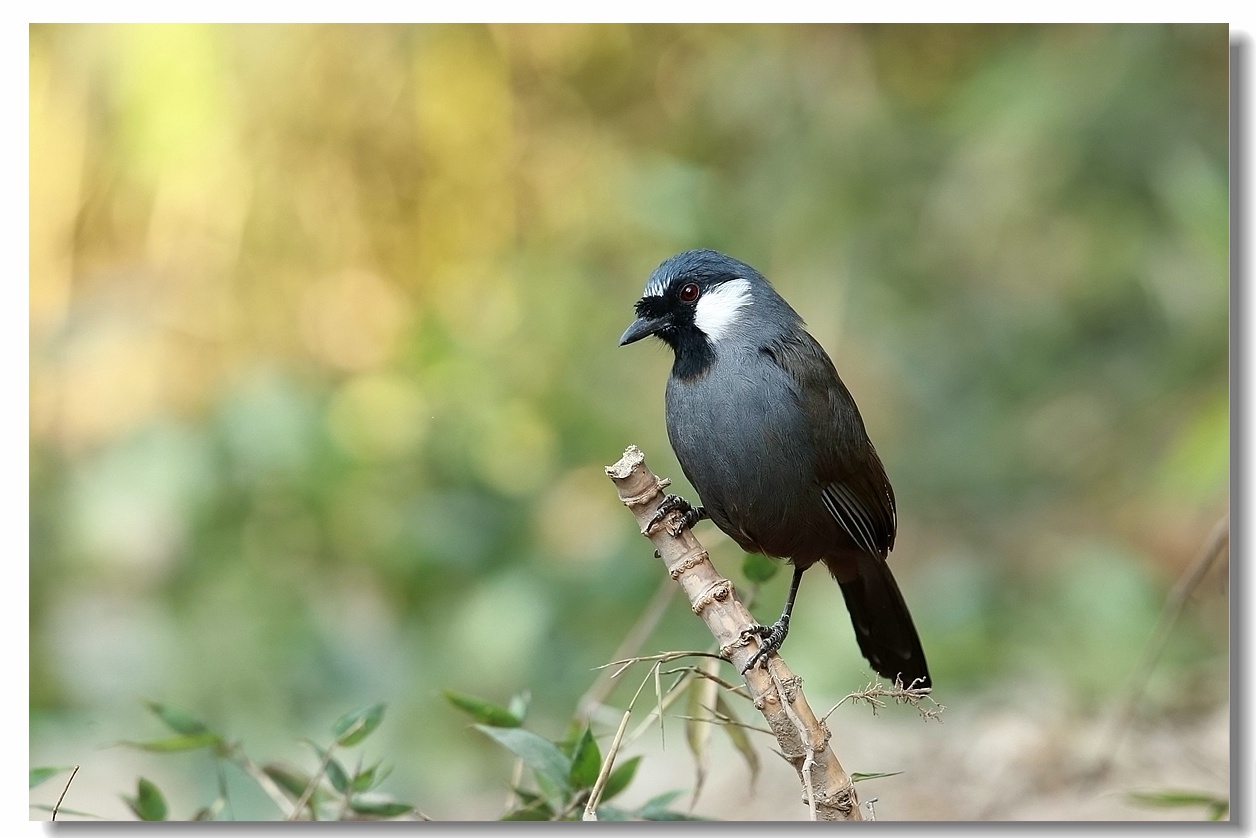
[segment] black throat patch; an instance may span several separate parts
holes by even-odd
[[[691,324],[688,328],[678,329],[663,338],[673,347],[675,358],[672,370],[673,377],[682,380],[692,380],[707,373],[715,360],[714,348],[710,340]]]
[[[669,297],[649,296],[638,301],[636,309],[637,315],[655,318],[665,318],[665,325],[654,334],[671,347],[675,355],[672,376],[682,380],[691,380],[706,373],[714,361],[714,348],[709,338],[700,331],[694,322],[694,307],[680,305]]]

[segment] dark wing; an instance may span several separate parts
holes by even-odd
[[[823,486],[821,496],[826,508],[836,518],[848,535],[864,550],[870,554],[884,558],[893,547],[896,533],[896,512],[893,491],[879,458],[869,442],[869,458],[867,467],[859,473],[827,483]]]
[[[896,530],[896,511],[893,490],[880,460],[867,436],[858,408],[823,348],[804,330],[793,333],[762,348],[790,377],[796,386],[796,394],[811,430],[822,503],[856,545],[866,553],[884,558],[893,547]]]

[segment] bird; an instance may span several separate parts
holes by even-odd
[[[780,649],[786,637],[802,573],[821,562],[838,583],[862,654],[878,674],[911,690],[932,688],[922,644],[905,601],[886,561],[898,531],[895,494],[856,404],[827,353],[807,331],[801,317],[757,269],[716,250],[694,248],[668,257],[652,272],[635,307],[636,317],[619,339],[620,347],[654,336],[670,347],[675,356],[664,394],[668,438],[684,474],[700,497],[696,507],[678,495],[667,495],[647,528],[647,533],[672,511],[680,511],[672,534],[708,518],[745,551],[788,561],[792,568],[791,586],[780,618],[770,626],[755,624],[749,631],[759,638],[759,647],[743,668],[743,674]]]

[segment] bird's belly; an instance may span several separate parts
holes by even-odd
[[[821,556],[826,541],[819,497],[810,437],[803,414],[786,382],[772,379],[753,381],[735,373],[719,374],[719,367],[710,374],[692,382],[668,382],[667,415],[669,436],[684,473],[698,493],[713,522],[745,550],[788,558],[808,564]]]

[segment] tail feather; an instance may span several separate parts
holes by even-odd
[[[887,563],[881,558],[865,554],[858,557],[858,572],[845,581],[838,580],[851,618],[860,650],[875,670],[883,677],[892,680],[899,678],[905,687],[931,687],[931,682],[923,650],[909,611]]]

